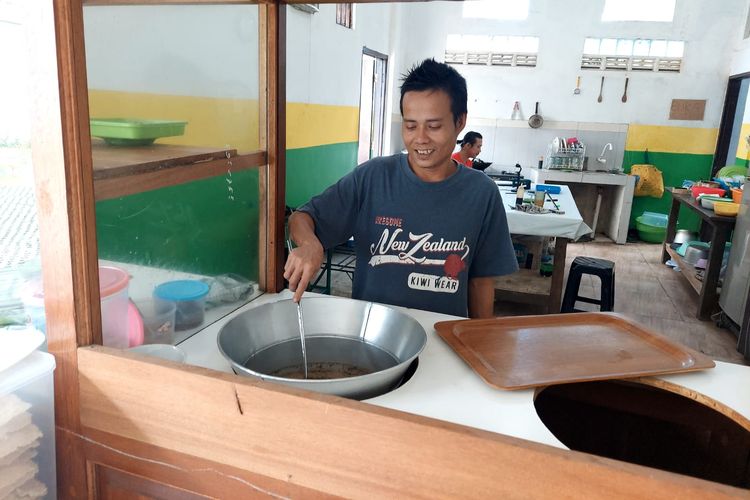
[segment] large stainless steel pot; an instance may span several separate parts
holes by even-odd
[[[349,299],[329,297],[321,298],[302,298],[308,360],[308,366],[318,363],[341,363],[358,367],[372,373],[342,378],[316,379],[300,379],[270,374],[290,366],[303,366],[296,305],[292,300],[284,300],[259,306],[239,314],[223,326],[218,335],[218,347],[224,357],[230,361],[236,373],[314,391],[357,399],[367,399],[387,392],[397,385],[407,369],[425,347],[427,335],[421,325],[412,317],[395,309],[374,303]]]

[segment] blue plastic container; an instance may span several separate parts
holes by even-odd
[[[204,320],[206,298],[210,287],[205,283],[195,280],[177,280],[164,283],[157,286],[154,290],[153,295],[156,302],[163,301],[174,303],[176,307],[175,316],[175,330],[187,330],[201,325]]]
[[[559,185],[555,185],[537,184],[535,188],[537,192],[538,191],[545,191],[550,193],[551,194],[558,194],[561,192],[561,188]]]
[[[657,227],[666,228],[668,220],[668,215],[659,213],[645,211],[640,219],[642,223]]]

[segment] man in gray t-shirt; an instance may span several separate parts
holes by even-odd
[[[408,72],[401,88],[402,135],[408,153],[373,159],[364,163],[297,211],[289,220],[290,234],[297,245],[288,258],[284,275],[298,300],[323,261],[323,251],[354,237],[357,259],[352,294],[353,298],[427,310],[460,316],[489,317],[493,315],[494,277],[515,272],[517,268],[501,197],[495,184],[484,173],[469,169],[453,161],[451,155],[458,135],[465,125],[467,94],[465,81],[455,69],[428,59]]]

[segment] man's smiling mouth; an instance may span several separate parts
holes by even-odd
[[[416,152],[421,155],[426,155],[430,154],[435,150],[433,149],[415,149]]]

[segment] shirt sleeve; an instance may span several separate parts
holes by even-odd
[[[477,244],[477,249],[469,273],[469,278],[476,278],[507,275],[518,271],[518,265],[510,236],[506,215],[502,202],[502,197],[496,186],[492,182],[492,189],[484,216],[484,220]]]
[[[328,188],[321,194],[314,197],[307,203],[300,207],[299,211],[306,213],[311,216],[315,224],[315,233],[324,248],[329,249],[345,242],[353,235],[359,206],[359,184],[355,169]]]

